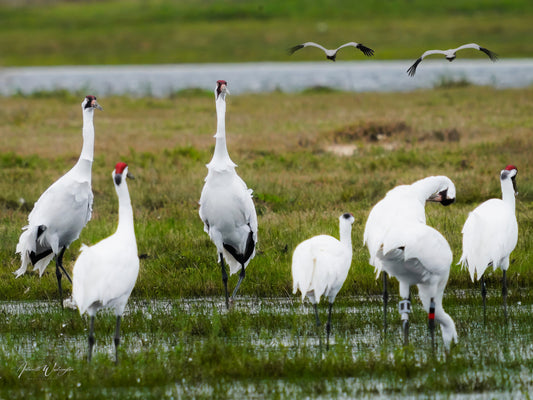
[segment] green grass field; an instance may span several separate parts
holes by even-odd
[[[369,210],[391,187],[430,175],[445,174],[455,182],[458,200],[450,207],[426,206],[428,221],[447,237],[457,262],[461,251],[461,228],[470,210],[489,197],[500,197],[499,172],[509,162],[519,166],[517,203],[520,237],[517,249],[513,254],[512,277],[520,287],[533,281],[530,259],[532,182],[527,173],[531,146],[530,131],[533,121],[527,111],[532,104],[531,90],[498,90],[468,86],[464,88],[389,94],[315,93],[229,96],[227,124],[230,156],[239,164],[238,172],[254,191],[260,226],[258,252],[241,292],[246,295],[276,296],[290,293],[290,256],[297,243],[317,233],[338,234],[338,215],[351,211],[357,219],[353,229],[354,263],[346,285],[347,294],[378,293],[380,289],[367,262],[368,254],[362,243],[362,233]],[[130,184],[140,253],[146,255],[134,296],[159,297],[221,295],[221,285],[215,250],[198,216],[198,200],[214,145],[215,115],[212,93],[163,99],[115,97],[100,99],[106,110],[95,115],[96,139],[93,173],[94,217],[66,254],[67,265],[72,265],[81,242],[91,244],[114,232],[117,204],[110,173],[117,161],[126,161],[137,179]],[[30,274],[13,281],[11,274],[20,264],[13,251],[28,214],[39,195],[77,160],[81,143],[80,97],[59,93],[48,98],[22,98],[0,99],[3,145],[0,163],[3,240],[0,249],[4,266],[0,283],[2,299],[35,300],[57,296],[52,272],[40,280]],[[450,280],[455,286],[470,287],[468,276],[453,265]],[[333,152],[341,148],[356,148],[353,156],[340,156]]]
[[[318,49],[311,49],[289,57],[285,50],[294,45],[311,40],[332,48],[348,41],[360,42],[376,50],[375,59],[415,59],[427,48],[453,48],[464,43],[477,42],[506,58],[530,56],[533,52],[533,46],[529,37],[533,6],[528,0],[477,0],[467,1],[455,0],[437,3],[425,0],[398,0],[383,2],[365,0],[354,3],[346,0],[308,2],[301,0],[286,2],[279,0],[265,2],[260,0],[219,2],[215,1],[123,0],[82,2],[32,0],[21,5],[17,2],[0,1],[0,66],[130,64],[272,61],[304,61],[325,59]],[[345,51],[339,59],[352,60],[363,58],[358,51]],[[472,51],[469,57],[485,57]]]
[[[243,178],[253,190],[259,219],[259,251],[250,264],[233,311],[223,310],[223,288],[214,248],[199,219],[197,204],[214,146],[215,115],[213,94],[189,91],[166,99],[116,97],[98,98],[106,110],[95,115],[96,136],[93,188],[95,195],[93,218],[65,255],[65,265],[71,269],[81,243],[93,244],[114,231],[117,207],[110,174],[116,161],[127,161],[136,179],[129,184],[134,209],[139,252],[145,255],[123,326],[124,339],[118,369],[112,363],[113,316],[103,313],[97,320],[97,349],[92,365],[85,363],[87,322],[74,311],[58,309],[55,275],[50,267],[41,279],[31,273],[15,280],[12,273],[20,264],[13,251],[30,209],[43,190],[76,162],[81,144],[81,95],[62,92],[0,99],[0,134],[4,140],[0,161],[1,301],[0,341],[4,355],[0,367],[0,396],[11,399],[32,397],[117,398],[225,398],[235,396],[263,398],[422,396],[432,393],[445,397],[454,393],[525,397],[532,391],[531,320],[532,291],[531,246],[532,181],[529,175],[532,89],[506,90],[467,86],[406,93],[373,94],[314,91],[234,96],[228,98],[227,124],[229,152]],[[449,207],[427,204],[428,223],[444,233],[455,255],[443,305],[456,321],[460,343],[446,356],[438,328],[436,356],[431,355],[425,317],[415,296],[411,346],[401,347],[395,282],[389,314],[392,325],[387,336],[382,337],[381,284],[368,264],[368,253],[362,245],[362,233],[369,210],[391,187],[436,174],[447,174],[456,184],[458,201]],[[519,239],[509,272],[510,321],[504,325],[501,308],[500,271],[488,271],[489,302],[488,321],[484,327],[478,288],[456,264],[461,252],[461,228],[470,210],[488,198],[500,196],[499,172],[508,162],[517,165]],[[334,309],[332,346],[327,353],[320,344],[325,332],[314,329],[312,311],[292,295],[290,268],[292,250],[301,241],[320,232],[338,236],[338,215],[348,211],[357,217],[352,233],[354,256],[351,270]],[[352,156],[337,155],[337,151],[354,150]],[[37,369],[46,367],[53,372],[47,376]]]
[[[198,215],[198,201],[213,150],[216,121],[213,93],[196,90],[181,91],[167,98],[97,97],[105,111],[95,114],[96,139],[93,172],[93,218],[65,254],[65,267],[71,270],[82,243],[91,245],[114,232],[117,221],[117,202],[110,174],[117,161],[125,161],[137,179],[129,181],[139,253],[143,255],[139,277],[123,319],[119,366],[113,365],[113,315],[102,311],[96,319],[96,346],[92,364],[86,362],[88,323],[77,311],[60,309],[53,265],[39,278],[34,272],[15,279],[13,273],[21,264],[14,250],[28,215],[41,193],[76,162],[81,148],[81,103],[87,93],[49,92],[0,99],[0,399],[59,398],[167,399],[434,398],[531,398],[533,391],[533,293],[532,244],[533,184],[531,177],[533,88],[503,90],[444,82],[437,88],[409,93],[348,93],[319,88],[297,93],[229,95],[226,123],[230,157],[239,165],[237,172],[253,190],[259,223],[259,243],[233,308],[225,311],[222,282],[214,248]],[[311,50],[288,57],[286,48],[309,39],[332,47],[352,39],[376,49],[375,59],[415,59],[426,48],[447,48],[474,41],[498,53],[501,58],[526,57],[533,52],[530,31],[533,1],[455,0],[437,3],[422,0],[305,2],[260,1],[126,0],[80,2],[41,0],[18,2],[0,0],[0,66],[129,64],[323,60],[323,54]],[[383,333],[381,289],[362,243],[364,224],[373,205],[395,186],[442,173],[453,179],[457,189],[457,201],[449,207],[426,205],[427,223],[440,231],[450,243],[454,257],[443,306],[455,321],[460,342],[446,354],[438,327],[435,352],[431,351],[426,318],[414,290],[410,346],[402,347],[396,281],[392,281],[388,334]],[[501,306],[501,271],[487,270],[488,300],[487,320],[484,325],[479,288],[457,264],[461,254],[461,230],[469,212],[486,199],[501,196],[499,171],[510,163],[518,166],[516,211],[520,236],[509,267],[509,322],[504,323]],[[312,308],[292,294],[291,253],[299,242],[320,233],[338,236],[338,216],[350,211],[356,218],[352,233],[354,255],[350,273],[335,302],[330,350],[324,350],[325,327],[315,328]],[[362,59],[357,52],[344,52],[343,60]],[[319,314],[325,322],[327,306],[322,301]],[[228,285],[233,289],[238,277],[232,276]],[[68,296],[72,287],[63,283]]]

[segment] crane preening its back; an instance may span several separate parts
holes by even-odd
[[[327,347],[329,347],[329,338],[331,327],[331,319],[332,307],[335,299],[346,279],[352,260],[352,251],[351,230],[355,219],[351,213],[345,213],[339,217],[340,240],[328,235],[318,235],[304,241],[295,248],[292,260],[293,294],[300,290],[302,297],[302,301],[307,297],[314,306],[317,328],[320,324],[317,305],[322,295],[328,298],[329,303],[328,320],[326,327],[327,337]]]
[[[95,96],[89,95],[82,101],[83,123],[83,145],[80,158],[73,168],[55,182],[40,196],[28,217],[28,225],[24,227],[15,251],[21,255],[21,266],[15,273],[16,277],[24,275],[30,262],[41,276],[44,272],[51,259],[55,257],[56,267],[56,275],[58,283],[60,302],[63,308],[61,277],[64,272],[70,282],[72,280],[62,264],[63,255],[67,247],[80,236],[81,231],[90,219],[92,211],[93,195],[91,187],[91,173],[94,151],[94,127],[93,122],[94,110],[103,108],[98,104]]]
[[[217,120],[217,131],[215,135],[216,142],[213,156],[209,164],[207,164],[208,172],[199,202],[199,214],[204,224],[204,229],[217,248],[218,260],[220,264],[225,291],[226,307],[232,302],[245,276],[245,269],[255,254],[255,247],[257,243],[257,233],[258,227],[256,211],[252,198],[252,190],[247,187],[245,182],[238,176],[235,170],[236,165],[232,162],[227,151],[225,125],[226,97],[229,93],[226,81],[220,80],[216,82],[215,93]],[[229,265],[231,275],[240,271],[239,278],[230,300],[227,285],[228,278],[225,266],[224,259]]]
[[[484,202],[470,213],[463,227],[463,253],[459,263],[468,269],[472,282],[477,277],[481,282],[481,287],[483,300],[484,318],[486,307],[486,288],[484,278],[484,273],[487,268],[492,265],[495,271],[499,266],[503,272],[502,285],[502,294],[505,318],[507,321],[507,291],[506,272],[509,266],[509,258],[517,243],[518,237],[518,226],[515,211],[516,180],[517,168],[513,165],[508,165],[500,173],[500,178],[502,194],[502,199],[491,199]]]
[[[434,229],[426,225],[425,205],[427,201],[440,203],[445,206],[454,202],[456,191],[453,183],[447,176],[432,176],[417,181],[410,185],[401,185],[392,189],[373,208],[368,217],[364,233],[364,242],[368,248],[370,255],[369,263],[375,267],[376,276],[383,272],[384,325],[386,330],[386,312],[388,299],[387,282],[387,273],[399,279],[400,285],[400,313],[403,321],[405,341],[408,337],[408,315],[410,311],[410,299],[409,290],[410,286],[416,284],[419,290],[419,295],[430,318],[434,316],[435,320],[441,324],[444,343],[448,347],[451,341],[456,339],[455,324],[442,308],[443,292],[447,282],[452,258],[450,247],[444,237]],[[434,313],[429,312],[434,307]]]
[[[115,233],[92,246],[82,246],[80,254],[73,268],[73,297],[81,315],[86,312],[90,316],[89,343],[88,359],[90,362],[95,341],[94,334],[94,321],[97,311],[103,308],[113,308],[116,316],[116,327],[114,340],[116,363],[118,359],[118,348],[120,341],[120,323],[126,304],[133,289],[139,272],[139,260],[134,229],[133,211],[126,181],[127,177],[132,178],[128,173],[127,164],[121,162],[116,164],[112,176],[119,203],[119,216],[118,225]]]

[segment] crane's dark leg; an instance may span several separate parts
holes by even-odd
[[[233,301],[236,294],[241,284],[241,283],[245,277],[245,268],[244,264],[241,264],[241,271],[240,273],[238,282],[233,292],[231,297],[231,301]]]
[[[333,303],[329,303],[328,316],[328,320],[326,325],[327,339],[326,346],[326,350],[329,350],[329,339],[331,328],[331,321],[332,309]]]
[[[118,364],[118,347],[120,343],[120,330],[121,316],[117,316],[116,324],[115,337],[114,335],[115,355],[115,364]]]
[[[434,337],[435,329],[435,307],[434,298],[431,298],[430,303],[428,318],[428,327],[430,332],[432,349],[434,352],[435,348],[435,335]]]
[[[88,354],[88,362],[90,362],[92,357],[92,353],[93,347],[95,343],[94,330],[94,321],[95,317],[91,315],[90,320],[90,324],[88,340],[89,347]]]
[[[314,305],[313,303],[315,314],[316,324],[318,339],[319,337],[319,346],[321,352],[322,350],[322,336],[319,330],[320,325],[321,325],[318,313],[318,307],[316,302]]]
[[[62,261],[64,253],[67,247],[63,247],[58,254],[55,259],[56,267],[56,277],[58,282],[59,298],[61,307],[63,310],[63,297],[62,284],[61,280],[62,280],[62,271],[64,272],[70,282],[72,282],[72,281],[69,275],[62,265]]]
[[[483,275],[480,280],[481,286],[481,290],[483,305],[483,319],[485,325],[486,323],[486,298],[487,292],[485,280]]]
[[[507,296],[508,292],[506,278],[506,270],[503,270],[502,285],[502,292],[503,304],[505,321],[507,324],[508,319],[507,304]]]
[[[220,252],[220,262],[222,274],[222,280],[224,284],[225,292],[226,306],[228,310],[229,308],[229,298],[227,285],[228,279],[228,277],[224,263],[223,256],[222,252],[221,254]]]
[[[316,322],[316,326],[319,327],[320,325],[320,321],[318,313],[318,308],[316,303],[315,302],[314,307]]]
[[[387,328],[387,309],[389,297],[388,290],[388,276],[386,272],[382,270],[383,291],[383,315],[384,329],[384,333],[386,336]]]
[[[65,252],[66,248],[67,247],[63,247],[61,251],[59,252],[58,256],[59,266],[62,271],[66,276],[70,283],[72,283],[72,280],[69,274],[66,270],[63,265],[63,256]]]

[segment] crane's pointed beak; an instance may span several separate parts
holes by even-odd
[[[103,109],[98,103],[96,100],[93,100],[91,104],[92,107],[97,109],[103,111]]]
[[[443,206],[447,206],[451,204],[455,201],[455,198],[448,197],[448,189],[446,189],[434,194],[430,196],[427,200],[428,201],[441,203]]]

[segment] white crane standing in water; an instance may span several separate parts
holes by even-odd
[[[200,202],[199,214],[204,224],[204,229],[216,246],[224,284],[226,304],[227,309],[233,300],[245,276],[245,270],[248,264],[255,255],[258,227],[256,211],[252,198],[252,190],[247,188],[246,184],[237,174],[235,170],[236,165],[232,162],[227,151],[225,125],[226,97],[229,93],[226,80],[219,80],[216,84],[215,91],[217,122],[216,140],[214,154],[209,164],[207,164],[208,172],[201,195]],[[225,266],[224,259],[230,266],[230,276],[240,271],[239,278],[230,300],[227,287],[228,277]]]
[[[56,275],[58,283],[60,303],[63,308],[63,297],[61,280],[63,272],[71,282],[71,278],[62,264],[63,254],[70,244],[78,238],[82,230],[90,219],[92,211],[93,195],[91,187],[91,173],[94,151],[94,126],[93,122],[94,110],[102,110],[95,96],[89,95],[82,101],[83,121],[83,144],[80,158],[73,168],[51,185],[40,197],[35,204],[28,218],[28,225],[24,227],[15,251],[21,255],[21,266],[15,273],[16,277],[24,275],[30,262],[41,276],[44,272],[51,259],[55,257],[56,269]]]
[[[136,282],[139,270],[139,260],[134,229],[133,210],[125,177],[129,177],[127,164],[119,161],[113,171],[112,176],[119,203],[119,217],[117,229],[114,234],[89,247],[84,245],[73,269],[73,290],[72,295],[81,315],[87,312],[90,318],[88,361],[91,360],[93,347],[95,343],[94,332],[94,322],[97,311],[103,308],[113,308],[116,316],[116,327],[114,339],[115,351],[115,361],[118,362],[118,348],[120,341],[120,322],[127,302]]]
[[[484,277],[485,270],[492,265],[494,269],[500,267],[503,273],[502,284],[502,293],[505,319],[507,320],[507,291],[506,272],[509,266],[509,258],[517,243],[518,237],[518,226],[515,211],[516,180],[517,168],[513,165],[508,165],[500,173],[500,178],[502,194],[502,199],[491,199],[484,202],[470,213],[463,227],[463,253],[459,263],[464,267],[468,268],[472,281],[477,277],[481,282],[481,288],[483,301],[484,319],[486,315],[486,287]]]
[[[331,329],[331,317],[333,304],[338,293],[346,280],[352,260],[352,246],[351,235],[352,225],[355,220],[352,214],[346,213],[339,217],[340,240],[328,235],[321,235],[315,236],[302,242],[294,249],[292,260],[293,294],[300,290],[303,302],[306,296],[314,306],[316,325],[320,327],[320,320],[318,314],[318,304],[322,295],[329,299],[328,320],[326,325],[327,339],[327,345],[329,349],[329,337]]]
[[[397,278],[399,282],[399,290],[401,299],[399,307],[404,330],[404,340],[407,345],[409,329],[408,316],[411,311],[410,292],[410,286],[417,284],[419,296],[428,315],[431,338],[434,343],[434,322],[440,323],[444,345],[448,350],[452,341],[457,342],[457,335],[454,321],[444,310],[442,304],[443,295],[447,282],[453,257],[449,244],[443,236],[435,229],[417,221],[412,222],[407,220],[392,226],[381,239],[381,245],[376,255],[377,265],[381,266],[382,270]]]
[[[388,298],[388,289],[387,274],[393,274],[400,282],[401,268],[410,268],[407,264],[411,263],[410,257],[421,257],[426,248],[416,248],[412,238],[407,236],[409,226],[411,234],[415,237],[420,236],[420,232],[427,231],[427,240],[426,245],[436,245],[442,249],[442,253],[437,261],[438,265],[427,267],[436,269],[430,281],[428,276],[419,276],[415,273],[400,286],[401,295],[404,300],[400,303],[400,313],[404,322],[404,329],[406,338],[408,333],[408,315],[410,311],[409,286],[420,283],[434,286],[435,281],[445,279],[442,270],[447,260],[448,255],[446,249],[450,247],[439,232],[428,230],[420,225],[426,225],[425,205],[427,201],[440,203],[445,206],[452,204],[455,200],[456,191],[453,183],[447,176],[432,176],[417,181],[410,185],[401,185],[394,188],[387,193],[385,197],[374,206],[369,215],[365,226],[364,241],[370,253],[369,263],[375,267],[376,275],[383,274],[384,326],[385,332],[388,326],[386,321]],[[384,251],[384,243],[394,243],[399,239],[408,241],[407,253],[396,251],[390,254]],[[434,288],[430,292],[442,298],[442,293],[438,293]],[[399,234],[404,226],[406,230],[405,234]],[[391,231],[398,235],[398,238],[393,237]],[[419,293],[423,290],[419,285]],[[446,273],[445,285],[448,277]],[[392,265],[393,262],[401,265]]]

